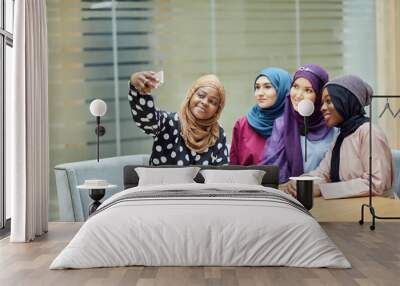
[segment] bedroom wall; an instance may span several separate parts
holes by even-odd
[[[377,47],[377,94],[386,95],[395,95],[400,96],[400,83],[399,79],[400,73],[400,57],[399,53],[400,47],[400,39],[399,35],[400,29],[400,5],[399,1],[393,0],[386,0],[382,1],[377,1],[376,13]],[[386,112],[381,118],[376,121],[386,132],[391,148],[400,149],[400,130],[399,126],[400,112],[394,120],[390,114]],[[398,99],[390,99],[389,102],[392,109],[395,113],[400,110],[400,98]],[[374,106],[378,114],[383,110],[387,100],[377,99]]]
[[[146,70],[165,70],[165,84],[155,92],[157,105],[164,110],[177,111],[189,85],[200,75],[212,72],[217,73],[227,89],[227,104],[221,119],[230,143],[232,129],[235,119],[245,114],[253,104],[252,88],[254,79],[260,69],[269,66],[279,66],[294,72],[297,66],[304,63],[317,63],[325,67],[333,76],[352,71],[359,74],[375,84],[375,45],[375,33],[363,34],[363,25],[375,22],[375,0],[342,0],[320,1],[315,0],[261,1],[227,0],[194,1],[174,0],[116,1],[117,42],[115,46],[118,56],[118,80],[114,80],[112,13],[109,7],[96,7],[100,1],[88,1],[48,0],[49,60],[50,155],[50,168],[62,163],[96,158],[95,119],[89,114],[88,107],[92,99],[101,98],[108,103],[108,111],[103,121],[107,131],[102,139],[101,156],[106,157],[150,152],[152,141],[133,124],[127,100],[127,85],[130,74],[135,71]],[[53,171],[50,175],[50,219],[57,219],[58,206]],[[121,116],[116,119],[115,92],[116,84],[119,90],[117,108]],[[360,41],[369,38],[361,47]],[[364,24],[356,26],[360,19]],[[117,128],[121,137],[117,140]]]

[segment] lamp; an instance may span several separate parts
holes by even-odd
[[[116,187],[113,185],[108,184],[106,180],[91,179],[89,180],[85,180],[84,184],[77,187],[80,189],[89,189],[89,196],[93,201],[89,206],[89,215],[96,211],[96,210],[101,203],[100,200],[104,197],[106,188]],[[105,130],[104,126],[100,125],[100,117],[104,116],[107,110],[107,106],[104,101],[99,99],[94,99],[90,104],[89,109],[91,114],[96,117],[96,121],[97,125],[95,131],[97,138],[97,162],[99,162],[99,137],[105,135]]]
[[[307,126],[307,117],[311,116],[313,114],[314,110],[314,105],[312,101],[308,99],[304,99],[300,101],[298,105],[298,111],[300,115],[304,117],[305,135],[305,160],[307,163],[307,131],[308,133]]]
[[[90,104],[90,108],[89,108],[92,115],[96,117],[97,126],[96,127],[95,132],[97,136],[97,160],[99,163],[99,137],[104,135],[105,134],[105,130],[104,126],[100,125],[100,117],[104,116],[107,110],[107,106],[105,102],[104,101],[99,99],[94,99]]]

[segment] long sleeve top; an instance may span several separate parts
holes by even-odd
[[[265,148],[262,164],[279,164],[276,162],[280,162],[279,166],[280,168],[280,178],[279,180],[281,184],[286,183],[289,179],[290,176],[294,176],[290,172],[288,161],[286,158],[285,152],[273,152],[273,150],[279,150],[282,148],[290,148],[290,146],[285,146],[283,131],[284,121],[282,116],[275,120],[272,133]],[[313,141],[307,140],[307,163],[305,160],[305,145],[304,136],[300,136],[304,171],[308,172],[317,168],[338,132],[337,128],[332,128],[328,134],[321,140]]]
[[[189,149],[181,136],[181,124],[177,112],[169,112],[163,111],[155,107],[153,97],[149,95],[140,94],[134,86],[130,85],[130,88],[128,97],[133,118],[137,126],[147,134],[152,135],[154,139],[149,165],[220,165],[227,164],[229,160],[224,129],[220,125],[219,134],[219,139],[213,146],[209,147],[207,151],[203,153],[198,153]]]
[[[235,165],[257,165],[261,162],[265,146],[267,143],[267,139],[263,137],[252,128],[249,124],[245,115],[237,120],[235,124],[233,129],[232,140],[230,151],[230,164]]]
[[[340,160],[339,173],[341,188],[346,188],[346,184],[351,184],[353,180],[361,180],[365,186],[364,190],[369,188],[369,123],[364,123],[352,134],[344,138],[340,151]],[[381,195],[386,191],[391,189],[394,178],[394,164],[389,146],[385,134],[380,130],[373,126],[372,133],[372,192],[376,195]],[[317,176],[323,178],[319,183],[330,183],[330,168],[332,152],[335,141],[331,145],[324,158],[316,169],[304,175]]]
[[[331,144],[335,139],[338,133],[337,128],[332,128],[331,130],[323,140],[313,141],[307,140],[307,160],[305,160],[305,136],[300,136],[301,147],[302,151],[302,155],[304,168],[304,172],[308,172],[313,170],[317,168],[321,161],[324,157]]]

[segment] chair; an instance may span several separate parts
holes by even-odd
[[[86,179],[106,179],[109,183],[119,186],[116,188],[106,190],[105,199],[118,192],[123,191],[123,168],[127,165],[148,165],[149,161],[150,155],[146,154],[134,155],[114,157],[102,159],[98,162],[95,160],[82,161],[69,163],[58,165],[54,167],[59,207],[59,215],[60,221],[83,221],[87,219],[88,215],[88,207],[91,201],[88,195],[88,191],[76,189],[78,185],[83,184]]]

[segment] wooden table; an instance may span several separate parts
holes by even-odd
[[[314,198],[314,205],[311,212],[318,222],[358,222],[361,217],[361,205],[364,203],[368,203],[368,197],[326,200],[321,197]],[[396,200],[382,197],[373,197],[373,204],[376,216],[385,216],[396,217],[400,216],[400,200]],[[371,222],[371,217],[369,208],[365,208],[364,214],[364,221]],[[377,218],[376,222],[383,221],[378,219]],[[400,222],[400,220],[396,221]]]

